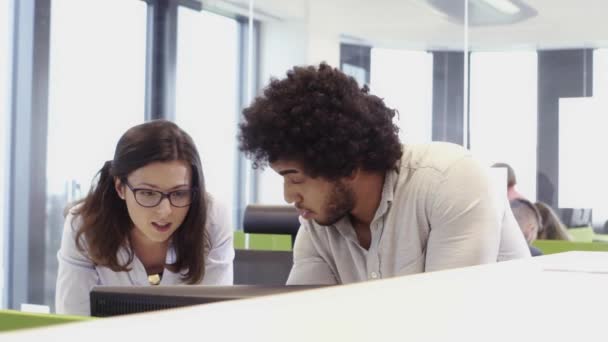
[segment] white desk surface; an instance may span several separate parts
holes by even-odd
[[[205,341],[477,341],[608,341],[608,253],[596,252],[571,252],[522,260],[410,276],[245,300],[233,301],[148,313],[0,334],[1,342],[43,340],[48,341],[97,341],[101,342],[122,341],[165,341],[176,342],[180,340]]]

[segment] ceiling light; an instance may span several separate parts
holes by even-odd
[[[468,23],[470,27],[479,26],[509,25],[529,19],[539,14],[535,9],[529,6],[526,2],[531,0],[466,0],[468,3]],[[446,16],[448,21],[452,21],[460,24],[464,24],[464,16],[465,2],[461,0],[425,0],[433,10],[442,13]]]
[[[508,0],[483,0],[485,3],[502,12],[506,14],[508,14],[512,15],[520,12],[520,8]]]

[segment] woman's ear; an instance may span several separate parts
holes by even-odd
[[[118,195],[121,199],[125,200],[124,187],[124,183],[123,185],[119,178],[115,177],[114,179],[115,189]]]

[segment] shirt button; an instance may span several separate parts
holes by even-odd
[[[375,272],[371,272],[370,276],[372,279],[376,279],[378,278],[378,274]]]

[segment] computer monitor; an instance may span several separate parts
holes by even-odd
[[[185,306],[210,303],[228,300],[242,299],[315,288],[320,286],[274,286],[252,285],[217,286],[184,285],[176,286],[95,286],[90,293],[91,316],[103,317],[167,309]]]

